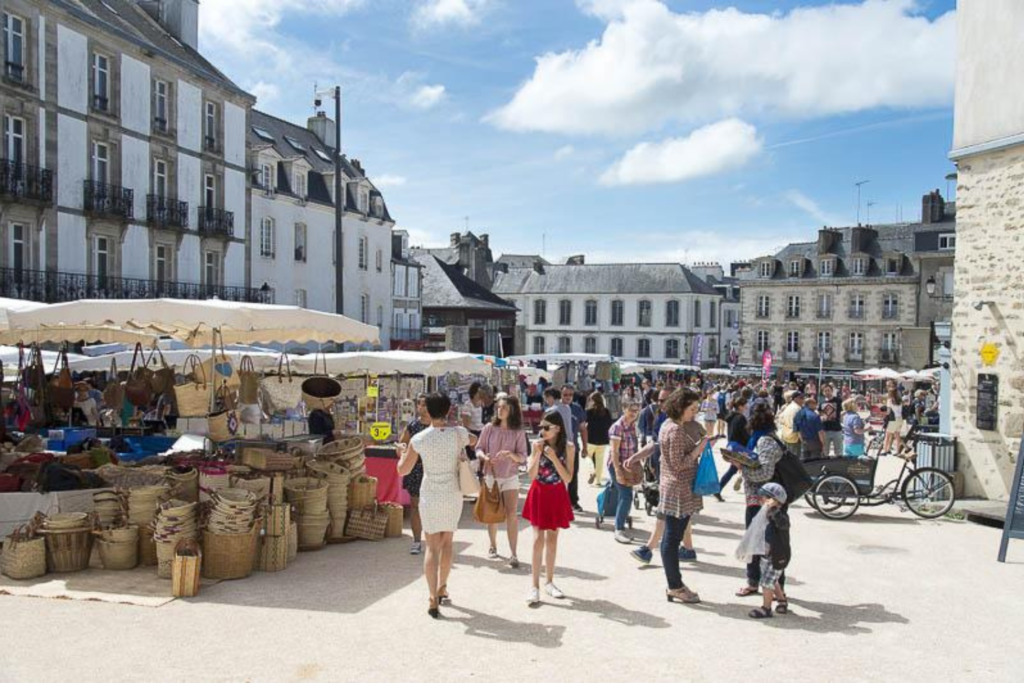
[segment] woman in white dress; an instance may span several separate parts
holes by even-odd
[[[459,485],[459,462],[466,459],[466,447],[474,445],[476,440],[464,427],[448,427],[447,419],[451,406],[449,398],[439,392],[426,396],[426,407],[432,425],[413,437],[407,447],[398,444],[400,458],[397,471],[403,476],[409,474],[418,461],[423,462],[423,479],[420,489],[419,510],[427,547],[424,560],[424,570],[430,593],[429,615],[435,619],[440,616],[439,607],[442,601],[448,603],[447,580],[451,569],[453,553],[452,546],[454,533],[461,517],[464,501]]]

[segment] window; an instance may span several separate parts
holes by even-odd
[[[615,337],[610,340],[610,349],[611,355],[615,357],[619,357],[623,356],[623,342],[622,338]]]
[[[572,353],[572,341],[570,337],[566,336],[562,336],[558,338],[558,353]]]
[[[665,351],[664,355],[667,360],[680,359],[679,348],[679,339],[665,339]]]
[[[712,360],[716,359],[718,355],[717,349],[718,339],[717,337],[710,337],[708,341],[709,345],[709,355]]]
[[[109,153],[109,147],[106,143],[93,142],[93,166],[92,170],[93,176],[93,181],[101,183],[109,183],[109,166],[110,162]]]
[[[104,287],[111,270],[110,240],[104,236],[98,236],[95,238],[94,259],[94,273],[100,286]]]
[[[214,175],[210,174],[206,174],[204,180],[204,205],[208,208],[212,208],[216,207],[216,179]]]
[[[307,246],[307,226],[303,223],[295,223],[294,246],[294,255],[295,261],[302,262],[306,262]]]
[[[642,338],[637,340],[637,358],[651,358],[651,344],[650,339]]]
[[[832,295],[828,293],[822,293],[818,295],[817,312],[817,317],[820,319],[828,319],[832,317]]]
[[[27,231],[25,224],[15,223],[10,224],[11,242],[11,254],[10,265],[16,272],[20,272],[29,266]]]
[[[881,361],[886,362],[896,362],[898,359],[898,347],[899,341],[897,332],[885,332],[882,337]]]
[[[361,270],[368,270],[368,240],[365,236],[359,237],[358,246],[358,268]]]
[[[759,271],[760,277],[765,278],[770,278],[772,275],[772,264],[769,260],[761,263],[759,267]]]
[[[154,194],[158,197],[163,198],[167,196],[167,178],[168,174],[166,161],[158,159],[154,161],[154,179],[153,186]]]
[[[266,163],[261,166],[260,185],[264,190],[273,192],[275,184],[274,179],[275,174],[274,171],[274,165],[270,163]]]
[[[383,254],[381,249],[377,249],[375,255],[375,268],[378,273],[382,272],[383,266]]]
[[[864,335],[860,332],[852,332],[849,336],[848,346],[849,360],[863,360]]]
[[[596,300],[587,300],[585,303],[585,325],[589,326],[593,326],[597,325],[598,311],[598,304]]]
[[[759,295],[757,299],[757,318],[770,318],[770,302],[771,304],[770,296],[766,295]]]
[[[295,290],[295,305],[301,308],[307,308],[307,290],[299,288]]]
[[[787,301],[787,318],[800,318],[800,295],[789,295]]]
[[[787,334],[787,342],[786,349],[787,357],[791,357],[798,358],[800,351],[800,333],[797,331],[789,331]]]
[[[701,319],[701,304],[700,300],[694,300],[694,327],[697,328],[701,327],[702,324]]]
[[[725,312],[725,326],[730,329],[734,327],[736,320],[735,311],[731,309],[727,309]]]
[[[623,326],[624,322],[624,302],[621,300],[613,300],[611,303],[611,326]]]
[[[792,260],[789,265],[789,275],[792,277],[799,277],[801,274],[802,265],[801,260]]]
[[[205,105],[204,127],[205,149],[212,150],[216,148],[217,134],[217,104],[208,101]]]
[[[298,152],[305,153],[307,149],[302,145],[300,141],[290,136],[284,136],[285,141]]]
[[[262,220],[260,234],[260,257],[273,259],[275,256],[275,220],[270,217],[266,217]]]
[[[205,277],[206,285],[210,287],[218,286],[220,283],[220,260],[218,252],[212,251],[206,251],[204,257],[205,269]]]
[[[597,339],[594,337],[586,337],[584,340],[584,353],[593,354],[597,354]]]
[[[165,132],[168,130],[169,111],[169,85],[166,81],[156,80],[154,83],[154,123],[155,127],[158,131]]]
[[[377,325],[379,328],[383,328],[384,314],[384,310],[383,306],[378,305],[377,310]]]
[[[954,295],[954,271],[950,270],[942,272],[942,296],[946,299],[953,299]]]
[[[817,334],[817,346],[816,348],[820,357],[825,359],[830,358],[832,346],[832,333],[829,331],[819,331]]]
[[[887,258],[886,261],[886,274],[890,276],[895,276],[900,273],[901,265],[901,259],[897,258]]]
[[[21,17],[7,13],[5,17],[4,29],[5,49],[5,74],[9,79],[19,82],[24,81],[25,50],[25,22]]]
[[[669,300],[666,304],[666,327],[678,327],[680,323],[680,318],[679,314],[680,310],[680,305],[678,300]]]
[[[294,173],[293,189],[293,193],[297,196],[304,199],[307,197],[307,176],[305,171],[301,170]]]
[[[717,318],[716,303],[713,301],[709,301],[709,326],[713,328],[717,326]]]
[[[23,118],[6,115],[4,119],[4,134],[5,138],[4,143],[4,147],[5,157],[7,161],[18,164],[23,163],[25,159],[25,121]]]
[[[850,296],[850,304],[849,317],[852,319],[861,319],[864,317],[865,303],[865,299],[863,295],[859,294],[855,294]]]
[[[768,330],[758,330],[756,338],[756,349],[759,355],[770,349],[770,334]]]
[[[155,278],[158,282],[163,283],[170,280],[169,273],[169,269],[168,248],[163,245],[157,245],[155,251]]]
[[[895,294],[885,294],[883,297],[883,304],[882,317],[885,319],[896,319],[898,316],[898,296]]]
[[[333,163],[333,160],[330,155],[318,148],[313,148],[314,153],[322,160],[329,163]],[[273,137],[269,139],[273,142]]]
[[[369,324],[370,306],[369,296],[366,294],[362,294],[360,300],[361,305],[360,320],[364,323]]]
[[[571,325],[572,311],[572,304],[571,300],[566,300],[564,299],[559,301],[559,325],[566,326]]]
[[[97,53],[93,55],[92,74],[93,76],[92,81],[93,109],[103,112],[107,112],[109,108],[110,65],[109,58],[104,55]]]
[[[545,338],[542,336],[535,336],[533,339],[533,354],[545,354]]]
[[[252,126],[251,129],[257,136],[266,142],[274,143],[275,139],[269,132],[262,128],[256,126]],[[329,157],[326,161],[330,161]]]
[[[834,265],[835,263],[833,259],[824,259],[820,261],[819,266],[820,275],[823,277],[831,277],[834,273]]]
[[[939,250],[955,250],[956,244],[956,236],[953,232],[948,234],[943,234],[939,236]]]
[[[364,190],[360,190],[358,196],[358,209],[360,212],[365,214],[368,213],[368,193]]]
[[[864,276],[866,273],[866,259],[862,258],[855,258],[852,263],[852,272],[854,276]]]
[[[533,323],[536,325],[546,325],[546,300],[534,300],[534,306]]]

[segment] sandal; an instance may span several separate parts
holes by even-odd
[[[666,595],[667,601],[671,603],[677,600],[685,604],[699,604],[701,601],[699,595],[689,589],[685,585],[677,589],[666,589]]]
[[[756,587],[746,586],[735,594],[738,597],[747,597],[761,594]]]
[[[772,610],[770,607],[761,607],[756,609],[755,609],[748,613],[748,616],[753,619],[764,619],[773,617]]]
[[[446,584],[439,587],[438,592],[438,600],[439,604],[450,604],[451,600],[447,590]]]
[[[439,604],[439,600],[436,598],[430,598],[428,611],[428,615],[433,619],[437,619],[440,617]]]
[[[777,602],[775,609],[775,612],[779,614],[789,614],[788,605],[788,600],[782,600]]]

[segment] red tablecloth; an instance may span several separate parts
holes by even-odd
[[[366,461],[367,474],[377,478],[377,502],[394,502],[407,506],[411,503],[408,494],[402,487],[402,478],[397,471],[398,460],[392,457],[377,457],[367,454]]]

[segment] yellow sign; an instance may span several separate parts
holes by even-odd
[[[391,424],[386,422],[374,422],[370,428],[370,436],[376,441],[384,441],[390,437],[392,432]]]
[[[377,385],[369,385],[367,388],[367,397],[372,398],[379,398],[379,389]]]
[[[984,365],[991,366],[995,364],[1000,354],[999,348],[995,343],[988,342],[983,345],[980,351],[980,355]]]

